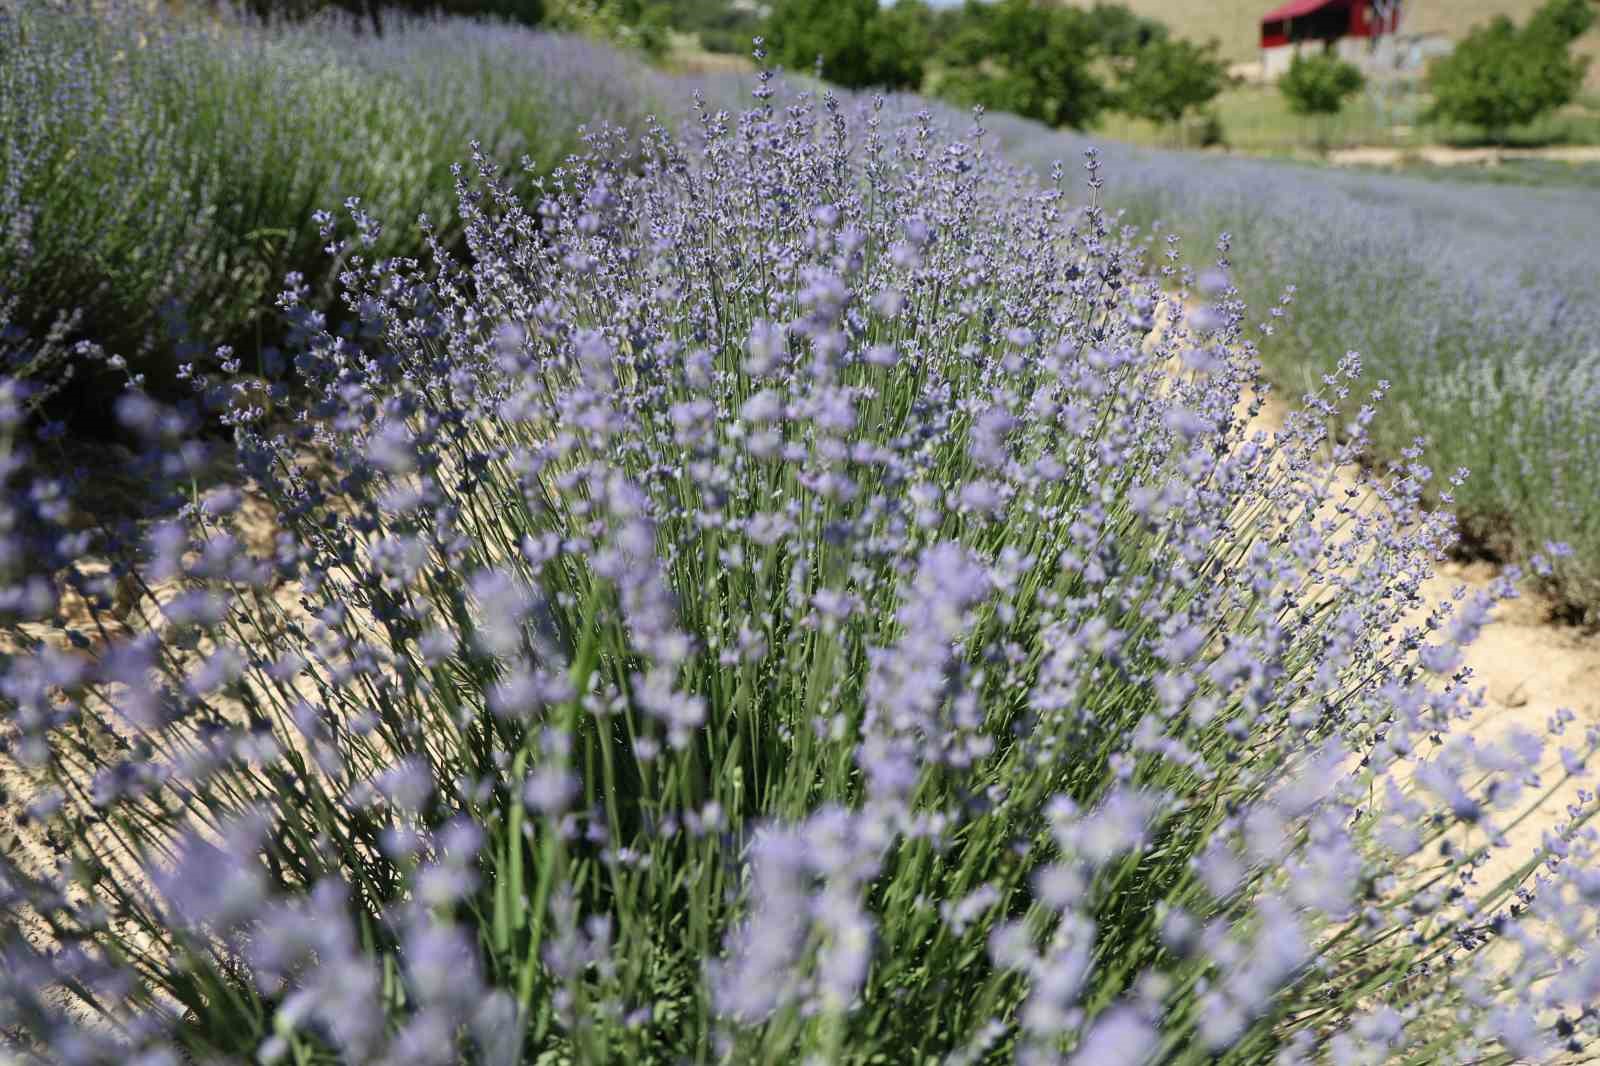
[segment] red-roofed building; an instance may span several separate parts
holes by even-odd
[[[1398,33],[1401,5],[1395,0],[1289,0],[1261,16],[1260,22],[1264,72],[1270,75],[1286,68],[1295,53],[1312,49],[1336,51],[1350,58],[1359,59],[1361,53],[1371,53],[1378,38]]]

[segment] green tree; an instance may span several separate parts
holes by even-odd
[[[1214,40],[1202,46],[1186,40],[1164,38],[1149,41],[1133,53],[1132,60],[1122,71],[1118,80],[1117,107],[1127,113],[1163,125],[1182,122],[1185,116],[1204,107],[1220,93],[1227,79],[1225,66],[1218,56],[1218,45]]]
[[[1107,55],[1118,57],[1132,57],[1148,44],[1169,39],[1169,29],[1160,21],[1135,13],[1121,3],[1097,3],[1087,13],[1099,45]]]
[[[823,77],[847,87],[917,88],[923,78],[922,53],[916,48],[916,36],[898,32],[917,23],[921,0],[900,0],[893,10],[883,10],[877,0],[778,0],[770,15],[766,34],[773,59],[796,71],[811,71],[820,58]]]
[[[475,9],[471,13],[490,15],[507,19],[509,21],[525,25],[536,25],[542,22],[545,16],[545,0],[476,0],[461,0],[455,7],[465,10]],[[415,7],[430,9],[436,9],[438,5],[419,4]],[[447,4],[445,10],[451,9]]]
[[[1427,86],[1434,99],[1429,118],[1456,121],[1482,128],[1492,140],[1502,143],[1511,127],[1528,123],[1571,101],[1582,84],[1589,60],[1572,55],[1569,45],[1593,23],[1596,14],[1588,0],[1548,0],[1521,30],[1503,15],[1472,31],[1450,54],[1436,61],[1428,71]]]
[[[1536,38],[1544,38],[1563,47],[1569,45],[1586,32],[1595,22],[1596,12],[1591,0],[1549,0],[1532,15],[1526,32]]]
[[[969,0],[959,30],[940,53],[945,72],[938,86],[940,94],[956,101],[1019,114],[1055,126],[1085,127],[1113,102],[1110,92],[1095,74],[1092,64],[1102,50],[1095,24],[1086,12],[1073,8],[1045,8],[1026,0],[1004,0],[988,5]]]
[[[1365,80],[1359,69],[1328,51],[1312,55],[1297,54],[1291,62],[1289,69],[1279,80],[1278,85],[1292,113],[1317,119],[1317,143],[1319,148],[1327,149],[1331,121],[1342,109],[1347,99],[1364,88]]]
[[[892,87],[919,90],[925,78],[925,59],[931,52],[937,29],[935,12],[924,0],[898,0],[889,7],[883,7],[872,31],[879,36],[873,48],[881,55],[892,55],[900,57],[897,62],[902,74],[898,80],[884,82]]]
[[[546,22],[554,29],[579,33],[639,49],[652,56],[660,56],[666,51],[672,14],[666,4],[649,0],[546,0]],[[520,0],[490,0],[499,3],[516,3]],[[465,0],[465,2],[483,2],[483,0]]]

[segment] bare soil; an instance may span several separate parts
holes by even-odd
[[[1532,592],[1497,605],[1492,622],[1468,650],[1467,660],[1479,685],[1487,689],[1488,703],[1476,728],[1519,725],[1542,733],[1545,721],[1558,709],[1567,708],[1579,716],[1579,723],[1600,723],[1600,632],[1564,625],[1552,620],[1559,613],[1558,605]],[[1487,561],[1457,562],[1441,562],[1424,589],[1428,600],[1448,599],[1462,585],[1471,593],[1487,591],[1501,574],[1500,566]],[[1280,428],[1289,409],[1281,398],[1271,395],[1251,428],[1273,433]]]
[[[1466,728],[1474,739],[1493,743],[1516,729],[1544,738],[1558,712],[1569,711],[1576,717],[1553,742],[1547,742],[1546,761],[1541,770],[1542,787],[1527,795],[1550,793],[1532,814],[1505,835],[1510,847],[1500,848],[1478,876],[1479,884],[1491,885],[1537,848],[1545,833],[1568,819],[1567,806],[1580,802],[1579,790],[1593,791],[1597,767],[1592,761],[1583,774],[1554,787],[1564,774],[1559,748],[1582,752],[1586,728],[1600,723],[1600,632],[1558,623],[1559,605],[1531,592],[1513,599],[1501,601],[1492,612],[1492,620],[1466,650],[1465,663],[1472,675],[1469,687],[1483,692],[1484,701]],[[1463,587],[1469,595],[1489,591],[1501,575],[1501,567],[1488,561],[1461,562],[1440,562],[1421,592],[1428,603],[1448,600]],[[1270,395],[1249,429],[1274,433],[1282,427],[1290,407],[1276,394]]]
[[[1580,164],[1587,163],[1600,163],[1600,146],[1591,145],[1530,148],[1454,147],[1440,144],[1411,148],[1403,148],[1380,146],[1361,146],[1330,151],[1326,160],[1334,165],[1349,166],[1395,167],[1419,163],[1437,166],[1496,166],[1507,159],[1533,159]]]

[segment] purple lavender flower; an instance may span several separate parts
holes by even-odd
[[[133,1061],[139,1055],[399,1063],[698,1060],[1143,1061],[1185,1049],[1259,1063],[1383,1054],[1496,1059],[1594,1035],[1592,794],[1582,790],[1535,844],[1513,839],[1516,814],[1543,795],[1544,737],[1462,740],[1478,699],[1459,663],[1492,605],[1426,603],[1421,583],[1454,534],[1418,449],[1368,469],[1372,409],[1346,410],[1361,369],[1349,356],[1276,435],[1245,433],[1258,356],[1228,238],[1213,276],[1122,224],[1099,202],[1116,169],[1091,155],[1088,198],[1007,163],[981,124],[957,141],[938,112],[786,89],[766,71],[747,110],[697,98],[678,126],[595,124],[541,179],[506,172],[491,145],[453,172],[454,221],[422,226],[425,256],[387,254],[398,227],[365,197],[318,218],[350,318],[316,311],[305,276],[286,284],[296,393],[287,411],[230,418],[238,475],[213,482],[192,418],[138,391],[125,403],[134,458],[163,501],[153,522],[81,522],[82,483],[39,463],[21,417],[0,417],[3,783],[28,795],[0,858],[0,1025],[40,1058]],[[453,100],[485,71],[405,70],[424,46],[407,22],[350,61]],[[519,31],[429,22],[443,39],[521,68]],[[1565,774],[1583,772],[1600,740],[1562,718]],[[1197,290],[1211,303],[1192,318],[1175,292]]]

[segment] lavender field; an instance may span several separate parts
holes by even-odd
[[[293,29],[26,5],[0,19],[0,479],[0,1059],[33,1064],[1007,1063],[1328,1064],[1581,1062],[1600,1037],[1600,852],[1591,779],[1600,726],[1568,713],[1491,737],[1472,728],[1484,701],[1463,657],[1517,577],[1436,603],[1423,587],[1460,540],[1523,562],[1581,613],[1600,601],[1595,454],[1599,363],[1592,194],[1464,187],[1103,148],[1006,118],[834,93],[775,75],[674,80],[600,45],[482,23],[392,20],[381,38],[332,22]],[[1299,399],[1280,430],[1251,429],[1268,381]],[[1543,801],[1573,795],[1560,818],[1523,831]]]
[[[1600,454],[1600,311],[1593,279],[1600,275],[1600,200],[1591,189],[1451,185],[1401,177],[1229,160],[1207,160],[1202,169],[1185,159],[1138,154],[1110,167],[1126,187],[1120,201],[1139,222],[1165,221],[1194,241],[1227,231],[1233,238],[1237,284],[1253,308],[1269,308],[1290,284],[1295,300],[1270,337],[1259,339],[1267,376],[1294,396],[1318,382],[1349,349],[1360,352],[1371,376],[1390,382],[1390,399],[1374,428],[1377,450],[1392,457],[1423,438],[1425,461],[1442,477],[1464,468],[1472,474],[1452,495],[1472,546],[1502,560],[1525,563],[1553,542],[1571,547],[1549,585],[1577,618],[1594,622],[1600,597],[1600,475],[1590,457]]]
[[[1389,398],[1372,432],[1379,453],[1394,458],[1422,439],[1424,458],[1440,479],[1465,468],[1472,475],[1451,493],[1471,550],[1525,564],[1553,544],[1571,550],[1547,580],[1576,619],[1594,622],[1600,605],[1600,472],[1591,458],[1600,454],[1600,304],[1593,298],[1600,271],[1600,200],[1590,188],[1528,188],[1447,184],[1400,176],[1138,149],[1103,143],[1001,116],[987,118],[1007,156],[1044,172],[1055,160],[1076,160],[1088,147],[1098,149],[1108,175],[1107,204],[1145,230],[1181,234],[1196,257],[1226,233],[1238,290],[1271,335],[1252,330],[1268,380],[1293,397],[1318,385],[1349,351],[1359,352],[1370,378],[1389,382]],[[1294,297],[1281,318],[1269,314],[1291,285]]]

